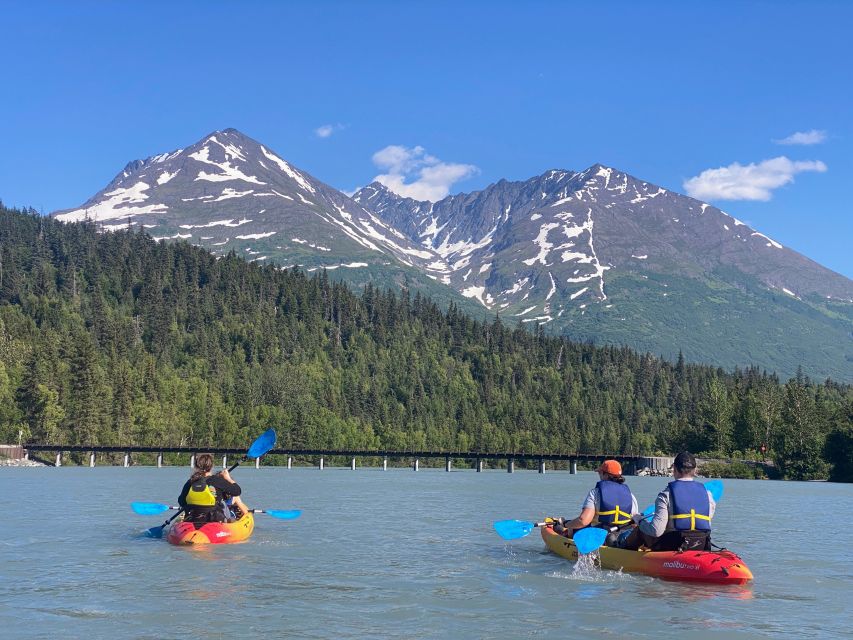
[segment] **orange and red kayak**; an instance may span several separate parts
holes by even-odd
[[[254,521],[252,513],[247,513],[234,522],[217,522],[207,523],[197,528],[193,523],[182,521],[172,525],[168,532],[167,537],[169,543],[177,545],[212,544],[232,543],[247,540],[251,535],[254,528]]]
[[[745,584],[753,579],[752,573],[740,557],[729,551],[676,551],[656,552],[645,550],[635,551],[603,546],[597,550],[598,557],[597,564],[606,569],[645,574],[667,580],[701,582],[723,584]],[[573,561],[578,559],[578,552],[573,540],[554,532],[552,526],[545,526],[540,528],[542,537],[549,550],[565,558]]]

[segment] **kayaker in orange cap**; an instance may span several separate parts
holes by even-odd
[[[631,532],[620,546],[627,549],[638,549],[642,544],[654,551],[695,550],[710,550],[711,520],[715,511],[715,501],[710,491],[700,482],[694,480],[697,466],[695,457],[689,451],[682,451],[675,458],[672,466],[674,479],[656,496],[654,516],[650,519],[640,519],[638,527]]]
[[[591,526],[598,526],[606,528],[628,524],[632,521],[631,516],[638,513],[637,501],[628,487],[622,474],[621,464],[614,459],[604,460],[597,470],[600,480],[589,493],[583,503],[580,515],[572,520],[566,521],[560,518],[554,530],[571,538],[575,530]],[[615,540],[615,534],[608,537]]]

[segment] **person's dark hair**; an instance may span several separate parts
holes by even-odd
[[[606,475],[608,480],[621,484],[625,484],[625,480],[624,476],[620,475],[615,475],[607,473],[603,474]]]
[[[203,453],[196,455],[194,465],[194,471],[190,479],[191,482],[195,482],[204,476],[213,469],[213,456],[209,453]]]
[[[696,461],[694,456],[687,450],[681,452],[675,457],[673,465],[675,469],[682,473],[696,468]]]

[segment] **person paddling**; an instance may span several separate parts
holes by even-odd
[[[620,462],[611,459],[603,462],[597,470],[600,480],[589,493],[583,503],[580,515],[572,520],[566,521],[560,518],[554,530],[568,537],[572,537],[575,531],[590,526],[607,528],[629,524],[633,515],[639,513],[636,499],[625,482]]]
[[[225,501],[228,495],[233,506],[238,508],[242,517],[248,510],[240,499],[241,487],[233,481],[227,468],[216,475],[212,475],[213,457],[209,452],[196,455],[193,473],[184,485],[178,500],[179,505],[185,509],[185,520],[201,525],[210,522],[225,522],[233,520],[234,516]]]
[[[682,451],[675,458],[673,466],[673,475],[675,479],[656,497],[654,515],[650,520],[638,518],[639,525],[626,538],[621,547],[636,550],[643,544],[654,551],[695,550],[710,550],[711,520],[715,511],[715,502],[712,495],[701,482],[695,481],[696,465],[695,457],[689,451]]]

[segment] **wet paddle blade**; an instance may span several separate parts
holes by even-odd
[[[283,519],[287,520],[290,519],[294,519],[298,518],[301,514],[301,510],[264,510],[263,512],[275,518]]]
[[[139,515],[158,515],[170,509],[170,506],[166,504],[141,502],[133,502],[131,505],[132,510]]]
[[[717,502],[722,498],[724,491],[724,486],[722,480],[713,480],[708,482],[704,483],[706,490],[708,490],[714,499],[715,502]]]
[[[593,552],[603,545],[608,533],[605,529],[589,527],[575,532],[573,538],[575,544],[580,554],[584,555]]]
[[[165,526],[161,524],[160,526],[150,528],[144,533],[147,537],[160,539],[163,537],[163,533]]]
[[[247,453],[247,457],[254,459],[262,456],[274,447],[276,440],[276,433],[274,429],[269,429],[255,440],[250,447]]]
[[[493,524],[495,530],[504,540],[512,540],[521,538],[528,535],[533,529],[535,525],[531,522],[516,520],[505,520],[498,521]]]

